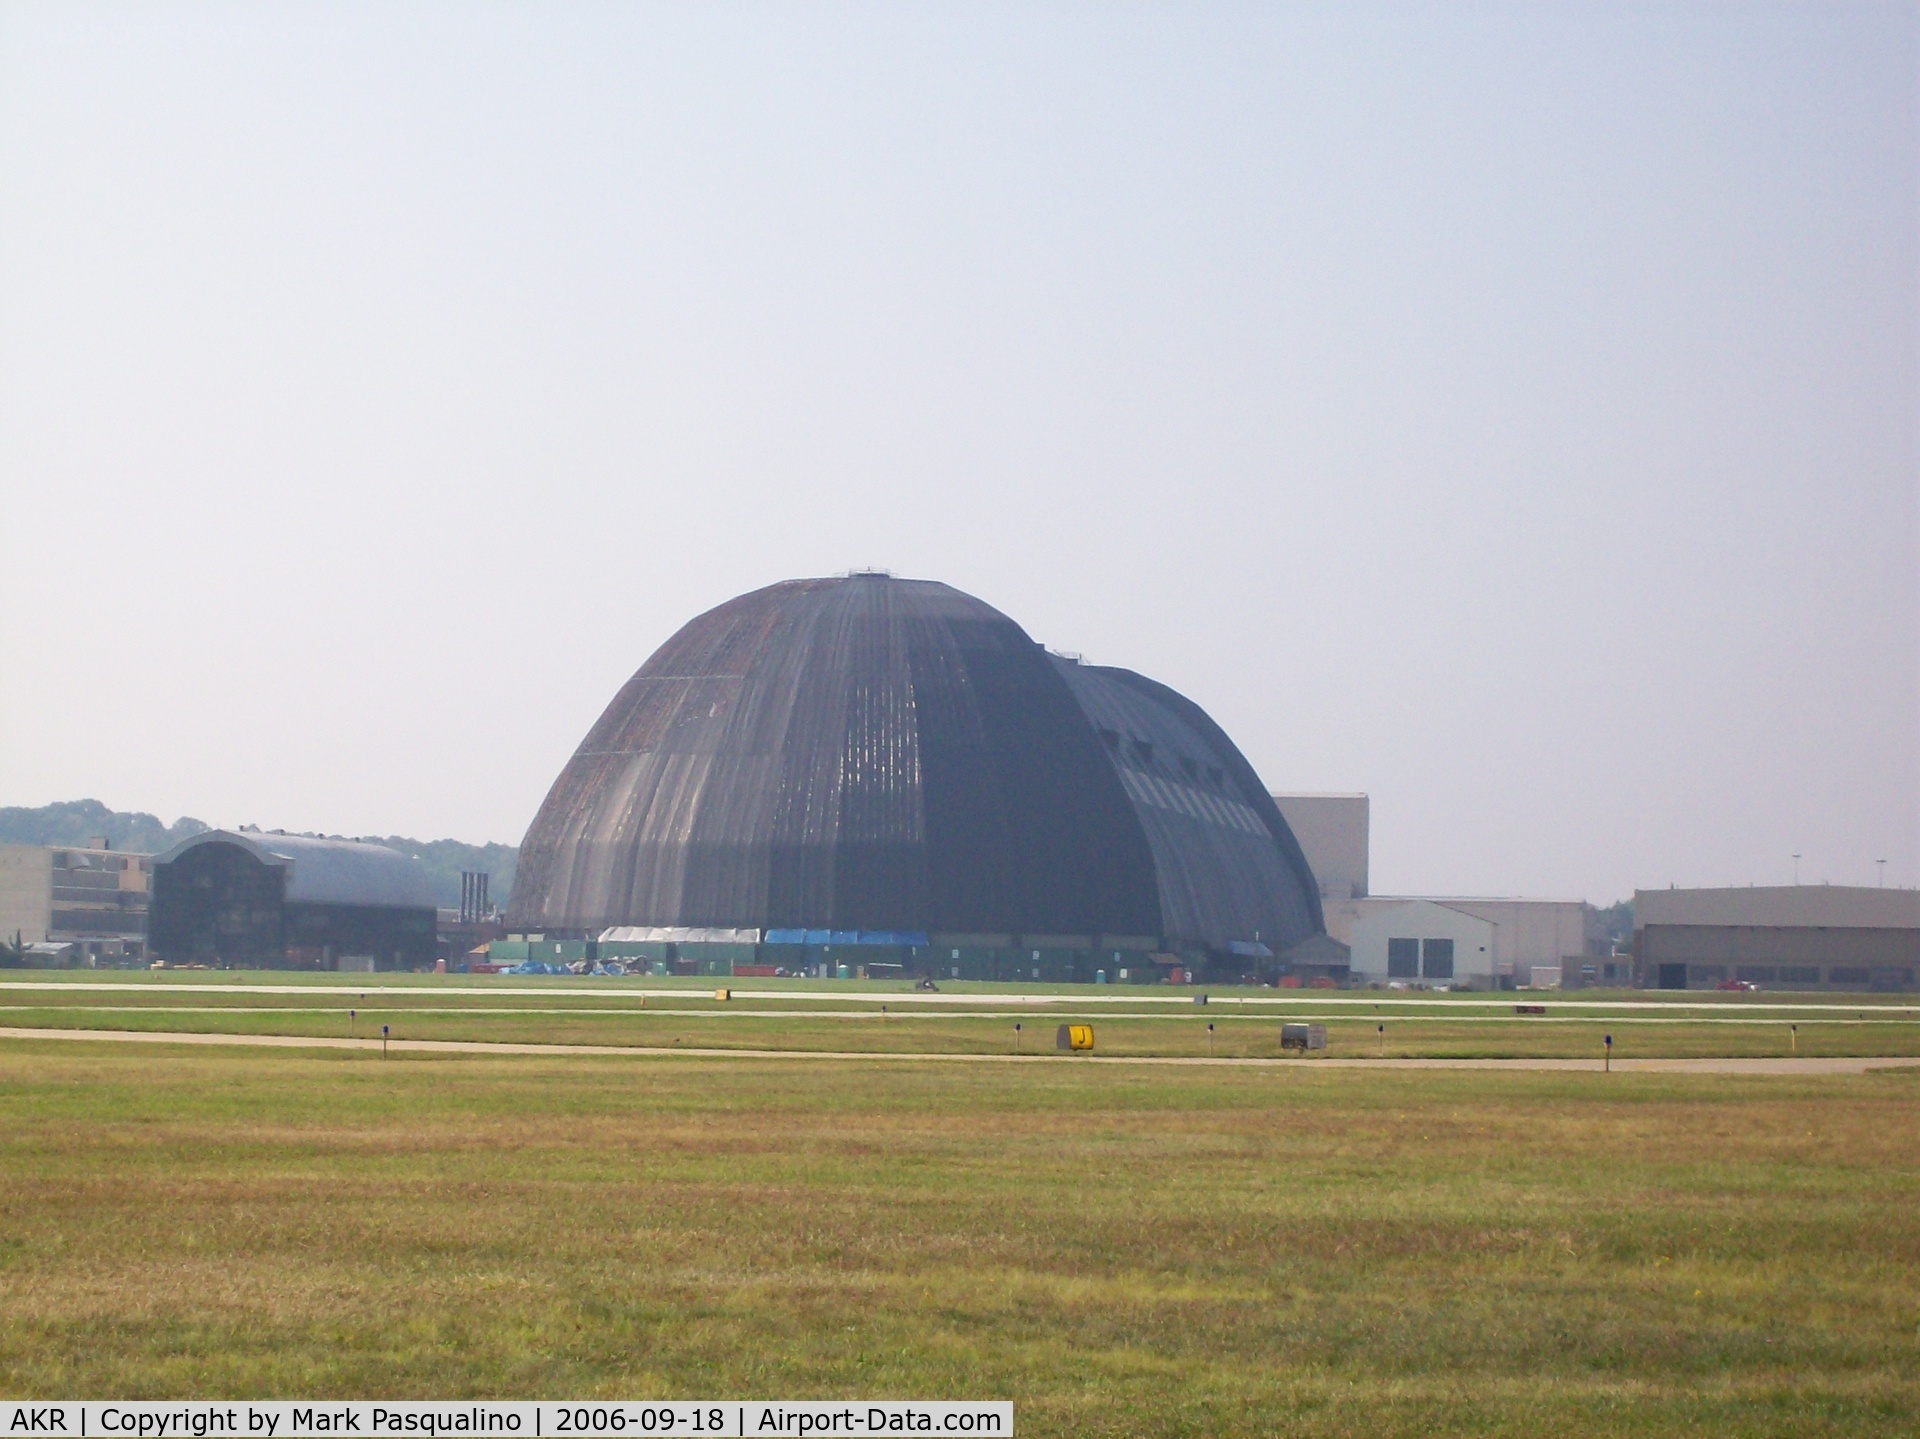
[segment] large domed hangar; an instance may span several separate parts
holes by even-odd
[[[1316,885],[1298,844],[1247,760],[1199,707],[1168,688],[1124,670],[1088,666],[1048,653],[1002,612],[942,583],[860,574],[780,583],[736,598],[690,621],[624,685],[556,779],[521,847],[508,924],[523,935],[599,940],[600,952],[683,972],[929,973],[937,977],[1147,982],[1171,976],[1273,973],[1275,955],[1323,928]]]

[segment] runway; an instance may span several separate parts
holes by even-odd
[[[729,989],[732,1003],[776,1001],[792,1004],[919,1006],[1078,1007],[1101,1005],[1178,1006],[1238,1006],[1260,1010],[1326,1008],[1349,1011],[1416,1010],[1429,1017],[1454,1009],[1491,1008],[1511,1011],[1516,1003],[1544,1004],[1554,1011],[1575,1011],[1603,1016],[1641,1011],[1712,1011],[1724,1014],[1829,1012],[1906,1017],[1920,1011],[1920,1000],[1904,995],[1840,1004],[1827,999],[1790,999],[1791,991],[1769,991],[1767,999],[1733,997],[1717,1000],[1574,999],[1543,991],[1459,994],[1294,990],[1257,994],[1211,994],[1203,987],[1175,987],[1083,986],[1074,993],[947,991],[809,991],[797,989],[748,989],[718,978],[713,987]],[[475,982],[455,985],[222,983],[155,981],[0,981],[0,991],[83,993],[333,995],[367,999],[396,995],[479,1000],[604,998],[700,1000],[705,987],[571,986],[557,977],[549,985],[539,980],[504,983]]]

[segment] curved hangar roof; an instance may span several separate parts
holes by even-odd
[[[253,830],[208,830],[185,839],[154,859],[155,866],[169,866],[196,850],[209,845],[239,848],[267,867],[285,871],[284,898],[286,902],[431,909],[436,903],[431,882],[419,862],[385,845],[369,841],[328,839]]]
[[[1152,936],[1279,950],[1322,928],[1317,891],[1300,848],[1249,764],[1202,710],[1169,689],[1124,670],[1087,667],[1049,655],[1003,613],[942,583],[861,575],[785,582],[736,598],[693,620],[661,647],[615,697],[557,779],[522,844],[511,906],[515,924],[560,929],[647,925]]]

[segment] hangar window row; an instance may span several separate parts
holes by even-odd
[[[1152,742],[1136,738],[1131,741],[1134,757],[1140,764],[1149,766],[1153,763],[1154,746]],[[1189,780],[1197,784],[1201,779],[1202,765],[1191,756],[1181,755],[1179,761],[1182,771]],[[1118,731],[1104,726],[1099,729],[1100,737],[1110,751],[1120,753],[1122,746],[1122,737]],[[1223,768],[1217,765],[1206,765],[1205,772],[1207,782],[1216,789],[1223,788],[1225,777]]]

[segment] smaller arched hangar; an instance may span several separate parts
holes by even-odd
[[[175,963],[314,968],[406,969],[434,963],[437,912],[430,880],[416,860],[375,842],[290,835],[252,830],[216,830],[194,835],[154,859],[149,949],[159,958]]]

